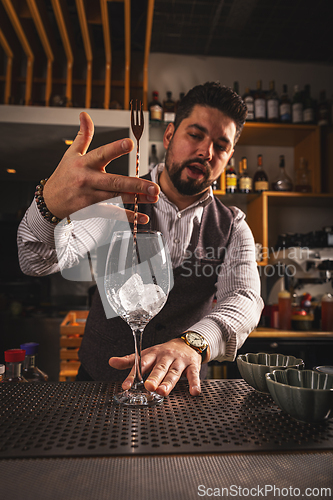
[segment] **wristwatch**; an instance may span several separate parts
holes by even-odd
[[[195,350],[200,354],[202,358],[202,362],[204,362],[206,356],[208,345],[208,343],[202,335],[198,333],[191,331],[187,331],[179,338],[183,339],[186,344]]]

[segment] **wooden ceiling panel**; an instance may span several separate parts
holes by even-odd
[[[4,7],[14,29],[21,44],[25,54],[27,58],[26,73],[25,103],[27,105],[31,104],[32,84],[33,73],[34,55],[31,46],[24,30],[17,11],[15,10],[14,5],[11,0],[2,0]]]
[[[5,30],[1,33],[0,48],[0,57],[4,62],[1,67],[5,68],[5,74],[0,75],[0,103],[27,104],[66,106],[117,108],[128,109],[131,98],[142,98],[147,109],[147,84],[149,52],[153,14],[154,0],[43,0],[0,0],[0,19],[2,8],[15,36],[8,36]],[[149,31],[146,35],[146,48],[142,42],[147,25]],[[133,71],[130,63],[135,53],[135,66]],[[22,61],[26,61],[26,71],[22,73]],[[17,66],[18,74],[11,69]],[[145,65],[142,70],[139,64]]]

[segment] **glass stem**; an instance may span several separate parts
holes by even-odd
[[[132,387],[133,389],[137,389],[139,386],[143,384],[143,380],[141,368],[141,357],[142,341],[142,337],[144,329],[144,327],[140,327],[142,328],[134,328],[132,329],[134,337],[135,357],[135,364],[134,381]]]

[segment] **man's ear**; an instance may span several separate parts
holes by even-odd
[[[172,138],[175,130],[174,125],[173,123],[169,123],[165,131],[163,138],[163,144],[165,148],[166,149],[167,149]]]

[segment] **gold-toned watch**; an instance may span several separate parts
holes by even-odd
[[[204,337],[200,334],[196,332],[191,331],[187,331],[179,338],[183,339],[186,344],[195,350],[200,354],[202,358],[202,362],[204,362],[206,356],[208,345],[208,343]]]

